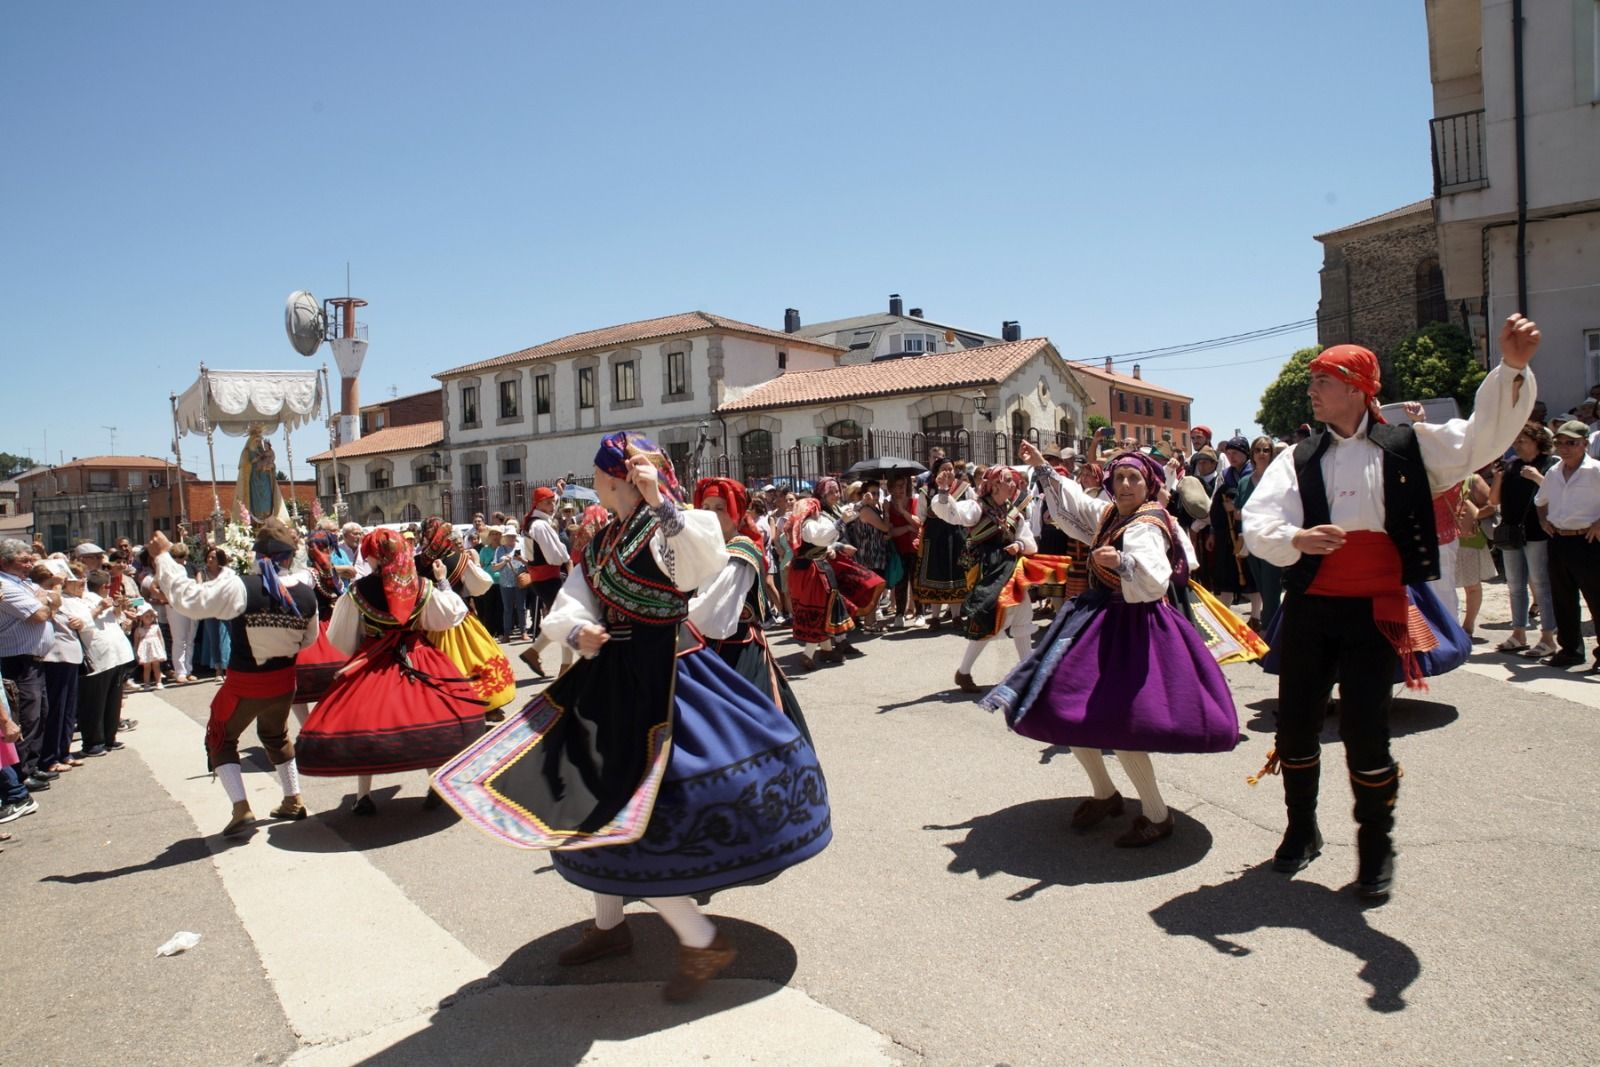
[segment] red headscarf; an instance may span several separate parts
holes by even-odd
[[[821,503],[815,496],[799,500],[791,515],[787,533],[789,544],[793,550],[799,551],[803,544],[802,529],[806,521],[817,518],[821,513]]]
[[[1309,363],[1310,373],[1322,373],[1335,377],[1366,395],[1373,422],[1383,422],[1377,403],[1377,397],[1381,388],[1381,368],[1376,356],[1368,349],[1354,344],[1342,344],[1326,349]]]
[[[696,484],[693,501],[695,508],[703,508],[706,500],[712,498],[721,499],[729,516],[739,533],[762,545],[763,540],[758,530],[750,520],[748,514],[748,492],[742,484],[730,478],[704,478]]]
[[[533,507],[535,508],[544,503],[556,500],[556,495],[552,488],[541,486],[534,489],[531,501]]]
[[[580,517],[579,523],[572,535],[571,559],[576,563],[581,562],[585,550],[592,539],[611,519],[610,513],[604,506],[593,504],[586,507]]]
[[[454,551],[453,544],[454,532],[453,527],[437,516],[430,516],[424,520],[416,539],[414,551],[426,563],[430,564],[435,560],[443,559]]]
[[[361,555],[380,576],[389,612],[397,622],[404,623],[410,619],[420,593],[420,589],[412,551],[400,533],[392,529],[379,527],[367,534],[361,542]]]

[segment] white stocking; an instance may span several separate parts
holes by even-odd
[[[292,758],[284,763],[277,766],[276,771],[285,797],[297,796],[301,793],[296,760]]]
[[[711,945],[716,933],[715,927],[699,910],[692,898],[684,896],[647,898],[647,902],[657,911],[673,930],[682,944],[690,948],[702,949]]]
[[[593,894],[595,902],[595,925],[602,930],[610,930],[624,921],[624,901],[622,897],[597,892]]]
[[[1070,750],[1088,775],[1095,799],[1107,799],[1116,791],[1105,765],[1101,751],[1097,748],[1074,746]]]
[[[965,648],[959,669],[960,674],[970,675],[977,660],[987,644],[987,639],[983,640],[969,639]]]
[[[372,776],[364,774],[357,776],[357,783],[355,793],[357,800],[369,794],[372,786]]]
[[[1168,810],[1158,788],[1149,753],[1116,750],[1118,761],[1139,794],[1143,815],[1153,823],[1163,823],[1168,816]]]
[[[227,763],[216,767],[215,772],[223,787],[230,801],[236,804],[247,801],[247,797],[242,777],[242,769],[239,763]]]

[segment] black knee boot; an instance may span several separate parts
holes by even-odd
[[[1397,763],[1387,768],[1373,772],[1351,771],[1354,798],[1354,816],[1357,823],[1358,869],[1358,894],[1365,899],[1382,899],[1390,894],[1394,878],[1394,853],[1390,836],[1394,825],[1394,809],[1402,770]]]
[[[1279,757],[1279,769],[1283,779],[1287,817],[1287,828],[1283,839],[1275,854],[1273,865],[1274,870],[1285,873],[1293,873],[1303,869],[1320,854],[1324,843],[1316,822],[1316,811],[1320,771],[1320,755],[1313,755],[1303,759]]]

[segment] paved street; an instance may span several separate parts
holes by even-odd
[[[1600,679],[1556,672],[1488,651],[1505,631],[1489,627],[1472,663],[1398,705],[1393,721],[1405,777],[1398,808],[1399,883],[1388,906],[1363,911],[1346,888],[1354,875],[1353,829],[1335,724],[1329,727],[1322,815],[1328,851],[1292,881],[1263,868],[1282,828],[1279,780],[1245,786],[1269,749],[1274,683],[1253,665],[1228,669],[1240,710],[1241,742],[1232,755],[1156,758],[1157,774],[1179,821],[1175,839],[1144,851],[1111,847],[1133,813],[1079,836],[1065,823],[1087,784],[1071,755],[1020,738],[949,686],[960,637],[912,632],[865,641],[866,658],[795,679],[828,776],[837,836],[825,854],[767,885],[717,895],[709,909],[741,949],[740,961],[694,1005],[669,1009],[658,997],[673,964],[669,932],[642,904],[630,907],[641,940],[633,956],[567,972],[553,960],[589,913],[589,898],[560,879],[541,855],[507,849],[458,824],[449,811],[422,812],[422,774],[380,781],[376,819],[349,816],[349,782],[308,779],[309,821],[268,826],[238,845],[215,837],[228,812],[221,788],[205,774],[200,740],[211,684],[131,697],[129,748],[62,777],[0,855],[9,901],[0,925],[13,962],[0,988],[11,1023],[0,1032],[0,1062],[15,1064],[599,1064],[989,1065],[1206,1063],[1579,1064],[1600,1061],[1600,860],[1592,829],[1599,821]],[[979,682],[995,682],[1014,654],[996,644],[977,665]],[[196,949],[158,960],[155,948],[180,929],[203,935]],[[274,803],[275,779],[247,769],[258,815]],[[1504,587],[1491,587],[1485,617],[1504,618]]]

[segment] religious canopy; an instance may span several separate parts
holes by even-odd
[[[318,370],[219,370],[203,369],[198,380],[178,398],[175,413],[176,426],[183,432],[205,433],[208,421],[212,427],[232,436],[248,436],[251,426],[259,426],[269,433],[279,429],[293,430],[318,418],[322,404],[321,382]]]

